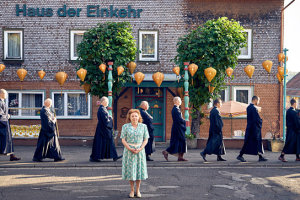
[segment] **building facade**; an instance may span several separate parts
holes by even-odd
[[[135,72],[141,71],[147,76],[140,86],[139,91],[134,81],[125,87],[113,111],[115,120],[114,128],[120,132],[122,126],[125,122],[126,111],[131,108],[136,108],[142,100],[150,101],[150,108],[149,113],[154,117],[155,133],[156,141],[166,141],[170,139],[172,122],[171,111],[173,104],[172,99],[177,93],[176,75],[171,71],[175,64],[169,61],[176,56],[176,45],[178,38],[186,34],[191,30],[211,19],[225,16],[239,21],[248,34],[247,47],[242,50],[238,64],[233,72],[234,80],[226,84],[226,89],[221,92],[222,101],[234,100],[250,104],[252,95],[260,96],[261,101],[263,124],[262,132],[264,136],[270,129],[270,123],[276,122],[278,131],[281,123],[280,98],[280,92],[281,88],[276,77],[277,56],[280,51],[280,28],[281,17],[280,12],[284,4],[284,0],[229,0],[219,1],[197,0],[143,0],[139,1],[125,0],[99,1],[23,0],[1,0],[0,5],[0,58],[7,68],[0,74],[0,88],[6,89],[9,94],[7,104],[11,109],[11,123],[17,125],[35,125],[40,123],[38,110],[42,105],[45,98],[52,98],[59,123],[60,135],[69,137],[80,136],[93,136],[97,122],[97,112],[100,100],[96,97],[86,96],[77,77],[75,68],[77,55],[76,46],[81,40],[84,31],[101,23],[109,21],[129,21],[133,28],[133,34],[141,51],[136,57],[135,61],[137,65]],[[243,116],[238,118],[230,119],[224,118],[224,137],[232,137],[232,130],[245,130],[247,119]],[[61,90],[55,79],[55,74],[61,70],[69,75]],[[157,71],[165,73],[165,79],[158,89],[151,77]],[[200,137],[208,137],[209,121],[205,118],[200,128]],[[243,68],[248,65],[253,65],[255,69],[250,87],[249,80]],[[262,62],[266,60],[271,60],[274,64],[270,75],[263,69]],[[24,68],[29,72],[21,84],[16,72],[18,68]],[[44,70],[47,74],[41,82],[38,74],[39,70]]]

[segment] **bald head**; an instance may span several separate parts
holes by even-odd
[[[104,106],[105,107],[107,107],[109,102],[108,98],[105,96],[103,96],[100,100],[100,104]]]
[[[140,107],[144,109],[144,110],[148,110],[149,109],[149,105],[147,101],[142,101],[140,105]]]
[[[51,107],[52,105],[52,99],[48,98],[47,98],[44,103],[44,106],[47,107]]]
[[[181,98],[179,97],[174,97],[173,100],[174,105],[176,105],[180,106],[182,102],[181,103]]]
[[[0,99],[6,99],[7,97],[7,91],[4,89],[0,89]]]

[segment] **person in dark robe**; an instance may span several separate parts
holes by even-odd
[[[296,110],[297,106],[297,102],[296,100],[292,98],[290,102],[291,106],[287,111],[286,114],[286,124],[287,128],[286,139],[284,147],[282,152],[279,158],[277,158],[283,162],[287,162],[284,157],[285,154],[296,154],[296,161],[300,161],[299,155],[300,153],[300,119]]]
[[[226,153],[225,151],[225,147],[223,141],[223,135],[222,133],[223,123],[219,109],[222,105],[222,101],[219,99],[215,99],[213,103],[214,107],[213,108],[210,112],[210,117],[209,115],[210,121],[209,136],[206,147],[203,152],[200,153],[204,161],[208,161],[206,159],[206,154],[210,154],[209,155],[213,154],[217,155],[217,161],[227,161],[220,155],[224,155]]]
[[[108,159],[113,158],[113,161],[115,161],[123,157],[122,156],[118,156],[114,143],[113,134],[113,119],[109,114],[107,108],[109,101],[107,97],[102,97],[100,100],[100,106],[97,113],[98,121],[94,138],[93,142],[92,153],[90,156],[90,162],[100,162],[102,158],[103,159]]]
[[[244,154],[254,155],[258,155],[259,157],[259,161],[267,161],[268,159],[262,156],[264,152],[262,141],[261,131],[262,125],[262,120],[260,117],[258,110],[254,105],[258,105],[260,100],[258,96],[253,96],[252,98],[252,102],[247,108],[247,124],[245,134],[244,144],[241,150],[239,155],[236,158],[242,162],[246,162],[246,161],[243,157]]]
[[[4,89],[0,89],[0,154],[5,155],[10,155],[10,161],[17,161],[22,159],[17,157],[16,157],[14,153],[14,150],[12,137],[10,125],[9,120],[10,116],[8,113],[8,108],[6,107],[5,100],[7,97],[7,91]]]
[[[147,110],[149,109],[149,105],[147,101],[142,101],[140,107],[140,112],[143,119],[143,123],[147,125],[149,136],[147,145],[145,146],[146,160],[148,161],[152,161],[154,160],[150,158],[151,155],[155,150],[153,146],[154,138],[154,132],[153,121],[153,117],[149,114],[148,114]]]
[[[54,118],[54,114],[50,107],[52,106],[52,101],[49,97],[48,99],[46,99],[40,113],[41,123],[41,128],[38,139],[37,143],[37,147],[33,157],[33,161],[37,162],[41,162],[43,159],[47,158],[54,159],[55,162],[59,162],[65,160],[62,156],[60,147],[58,139],[56,125],[57,121],[55,116]]]
[[[181,102],[182,104],[180,97],[174,97],[173,101],[174,105],[172,112],[173,126],[172,124],[171,135],[170,146],[164,151],[162,153],[167,161],[168,161],[168,154],[171,154],[177,157],[178,157],[178,161],[187,161],[189,160],[183,158],[185,152],[186,153],[187,148],[186,143],[185,137],[186,127],[186,121],[183,119],[182,114],[180,108]]]

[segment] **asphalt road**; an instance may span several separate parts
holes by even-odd
[[[142,181],[141,192],[143,199],[167,200],[184,199],[250,199],[269,200],[282,199],[286,200],[291,199],[300,199],[300,168],[295,166],[278,168],[276,167],[228,167],[222,166],[220,167],[152,167],[148,168],[149,177],[146,181]],[[130,189],[128,182],[121,179],[121,167],[91,167],[53,168],[4,168],[0,169],[0,200],[52,200],[61,199],[65,200],[82,199],[127,199]]]

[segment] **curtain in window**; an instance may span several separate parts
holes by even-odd
[[[77,46],[80,42],[81,44],[81,42],[83,38],[83,33],[75,33],[74,36],[74,57],[78,57]]]
[[[41,108],[42,106],[42,94],[22,94],[22,107],[25,108]],[[37,116],[38,110],[32,109],[24,110],[22,110],[22,116]]]
[[[155,56],[155,34],[142,34],[142,57],[145,58],[154,58]]]
[[[88,114],[88,102],[86,102],[86,99],[85,94],[68,94],[68,116],[87,116]]]
[[[8,106],[11,108],[19,107],[19,94],[17,93],[9,93],[8,96]],[[9,110],[11,115],[18,115],[18,110],[16,109],[12,109],[14,110]]]
[[[21,54],[20,39],[20,33],[8,33],[8,58],[21,58]]]
[[[57,116],[64,116],[64,95],[63,93],[61,97],[61,94],[54,94],[54,108],[58,108],[55,111]]]
[[[247,46],[239,50],[241,50],[241,55],[243,55],[247,56],[248,54],[248,44],[249,46],[248,41],[248,32],[246,32],[246,42]]]

